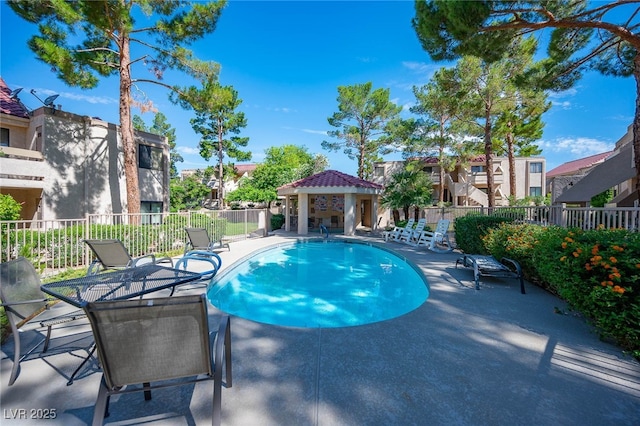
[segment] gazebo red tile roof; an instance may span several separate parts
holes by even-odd
[[[381,185],[353,176],[334,170],[328,170],[290,183],[277,188],[278,190],[292,188],[327,187],[352,187],[374,189],[383,189],[382,185]]]

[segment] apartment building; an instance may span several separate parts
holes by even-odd
[[[481,155],[474,158],[466,165],[457,165],[453,171],[445,174],[445,178],[442,184],[444,188],[444,201],[454,206],[488,206],[488,189],[485,156]],[[543,196],[545,192],[545,178],[546,162],[543,157],[515,157],[515,167],[516,199],[522,199],[528,196]],[[496,206],[504,206],[509,205],[510,183],[509,162],[507,157],[493,157],[494,187]],[[375,162],[373,182],[385,185],[392,175],[404,168],[405,161]],[[429,175],[434,184],[432,197],[436,205],[441,185],[440,180],[440,167],[435,157],[422,158],[423,166],[422,170]]]
[[[124,172],[124,159],[119,126],[94,117],[79,115],[62,110],[60,106],[50,104],[30,111],[20,102],[18,90],[11,91],[0,77],[0,192],[11,196],[22,204],[22,220],[45,220],[82,218],[89,214],[127,213],[126,184]],[[140,210],[144,213],[160,213],[169,211],[169,146],[165,137],[145,132],[135,131],[138,154],[138,173],[141,203]]]
[[[616,142],[614,150],[605,154],[604,158],[580,176],[574,176],[554,199],[552,203],[585,206],[589,206],[593,197],[612,188],[614,197],[609,205],[620,207],[632,207],[638,205],[637,176],[633,152],[633,126],[629,125],[625,134]]]

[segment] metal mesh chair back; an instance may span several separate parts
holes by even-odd
[[[85,308],[91,323],[107,388],[114,389],[130,384],[146,383],[205,374],[213,375],[206,301],[203,295],[176,297],[89,303]]]
[[[105,269],[124,268],[129,266],[132,262],[132,258],[121,241],[116,239],[106,239],[102,240],[83,240],[91,249],[95,256]]]
[[[212,242],[206,229],[202,228],[185,228],[185,230],[189,239],[192,250],[206,250],[210,248]]]
[[[10,321],[18,322],[34,315],[46,307],[46,299],[44,294],[40,288],[40,278],[30,261],[22,257],[0,264],[0,299],[5,306]],[[14,319],[12,315],[19,317]],[[31,303],[22,303],[31,301]]]

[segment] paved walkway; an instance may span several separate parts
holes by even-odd
[[[421,307],[399,318],[362,326],[330,329],[304,329],[266,325],[236,317],[232,317],[233,387],[222,391],[223,425],[553,425],[639,425],[640,413],[640,364],[622,354],[618,348],[602,341],[581,318],[571,314],[559,299],[528,283],[526,296],[521,294],[516,280],[484,279],[480,291],[474,289],[471,270],[455,269],[456,253],[438,254],[396,243],[385,243],[379,238],[360,238],[385,245],[419,266],[430,283],[430,297]],[[69,426],[87,424],[91,419],[100,377],[98,366],[94,361],[70,387],[65,384],[92,340],[87,324],[68,325],[54,333],[50,354],[23,361],[21,374],[13,386],[7,387],[13,349],[11,341],[2,346],[0,404],[2,425],[46,424],[33,417],[55,410],[56,418],[45,423]],[[207,384],[155,391],[152,401],[147,402],[137,393],[111,399],[111,424],[195,425],[210,423],[211,389]],[[225,268],[258,248],[296,238],[283,233],[275,236],[232,243],[230,251],[221,252]],[[63,344],[79,348],[71,354],[55,350]],[[212,324],[216,317],[212,307]]]

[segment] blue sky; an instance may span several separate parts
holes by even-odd
[[[353,175],[357,175],[357,164],[340,152],[329,152],[322,149],[321,142],[328,139],[326,132],[333,129],[326,120],[337,110],[337,87],[371,81],[374,88],[389,88],[392,101],[408,109],[415,101],[411,87],[426,84],[435,71],[446,64],[433,62],[421,48],[411,24],[414,11],[413,1],[361,1],[351,2],[265,1],[255,2],[231,0],[223,12],[215,32],[191,46],[198,58],[215,61],[221,64],[220,83],[234,86],[243,102],[240,108],[247,116],[248,124],[241,134],[250,138],[248,149],[253,152],[253,163],[262,162],[266,147],[293,144],[307,147],[309,152],[327,155],[331,168]],[[602,76],[596,73],[587,73],[572,90],[550,96],[553,106],[544,116],[546,126],[540,143],[549,170],[567,161],[610,150],[631,124],[635,103],[634,80]],[[118,87],[116,78],[103,79],[96,89],[84,90],[68,86],[60,80],[27,48],[26,41],[36,30],[35,26],[17,17],[3,1],[0,7],[0,74],[11,89],[23,87],[20,99],[31,109],[42,105],[28,92],[33,88],[41,100],[54,93],[60,95],[56,101],[64,110],[78,114],[96,116],[114,123],[118,122]],[[176,130],[178,148],[185,161],[177,165],[179,170],[206,167],[208,163],[199,156],[197,146],[199,139],[188,122],[194,114],[170,103],[166,90],[148,84],[139,86]],[[193,84],[181,74],[167,73],[166,83]],[[133,110],[150,124],[154,115]],[[401,159],[400,154],[392,154],[384,159]]]

